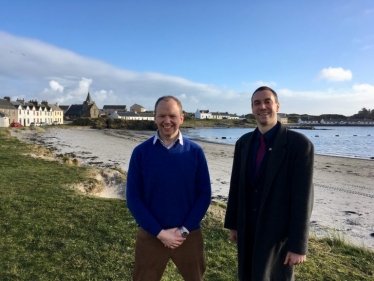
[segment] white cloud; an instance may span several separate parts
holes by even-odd
[[[247,83],[249,82],[243,82],[242,84],[245,86],[251,88],[249,89],[257,88],[263,86],[273,87],[277,86],[277,83],[273,81],[264,81],[261,80],[253,82]]]
[[[196,104],[199,103],[199,99],[197,97],[193,96],[191,96],[190,99],[192,102]]]
[[[352,86],[354,93],[357,97],[358,100],[373,100],[374,98],[374,87],[373,85],[365,84],[356,84]],[[373,102],[372,104],[374,105]]]
[[[362,108],[370,104],[374,104],[374,86],[369,84],[354,84],[351,88],[343,89],[334,89],[330,88],[322,91],[294,91],[290,89],[280,89],[277,91],[281,105],[280,112],[291,113],[297,113],[301,114],[306,113],[317,115],[331,113],[342,114],[348,116],[355,114]]]
[[[320,71],[319,76],[320,79],[324,79],[330,81],[338,82],[343,81],[348,81],[352,79],[352,72],[349,70],[344,70],[344,69],[340,67],[336,68],[330,67],[329,68],[325,68]]]
[[[263,86],[274,87],[278,84],[277,83],[273,81],[263,81],[259,80],[261,81],[257,81],[253,83],[254,86],[258,86],[259,87]]]
[[[62,93],[64,89],[64,87],[62,86],[57,82],[53,80],[49,82],[50,87],[55,91],[58,92]]]
[[[198,109],[244,114],[251,112],[251,96],[254,88],[265,85],[274,88],[278,84],[274,81],[257,81],[242,83],[249,89],[244,91],[191,81],[185,78],[149,72],[144,73],[121,69],[98,60],[84,57],[63,49],[38,41],[14,36],[0,31],[0,83],[7,94],[14,100],[18,98],[43,100],[53,103],[57,102],[61,105],[80,104],[85,100],[89,92],[100,109],[106,104],[126,105],[128,108],[135,103],[141,104],[146,108],[152,110],[157,99],[164,95],[171,95],[181,98],[183,109],[189,112],[194,112]],[[280,112],[289,113],[307,113],[312,114],[335,113],[351,115],[369,104],[374,104],[373,85],[369,84],[355,84],[351,88],[341,89],[328,89],[316,91],[295,91],[290,88],[274,89],[278,92],[281,105]],[[350,80],[353,74],[348,70],[330,67],[323,71],[323,79],[338,79],[338,81]]]
[[[191,81],[184,78],[156,73],[141,73],[118,68],[98,60],[83,57],[65,49],[61,49],[43,42],[14,36],[0,31],[0,40],[2,44],[0,48],[0,80],[5,82],[7,87],[14,89],[10,96],[18,96],[25,94],[28,99],[48,99],[52,102],[57,101],[61,104],[83,103],[88,92],[95,93],[95,101],[100,108],[105,104],[119,103],[129,105],[139,103],[146,107],[152,107],[159,96],[170,95],[185,97],[183,107],[188,108],[191,103],[195,109],[195,100],[192,96],[197,96],[201,99],[208,100],[213,97],[217,97],[217,102],[223,93],[214,86]],[[14,81],[20,81],[27,83],[28,93],[13,87]],[[100,90],[112,93],[104,100],[105,93]],[[44,86],[52,80],[49,89]],[[36,97],[31,95],[35,92],[39,93]],[[7,53],[12,50],[11,56]]]
[[[79,82],[78,93],[81,97],[83,97],[87,95],[89,91],[90,86],[94,80],[82,77],[81,81]]]

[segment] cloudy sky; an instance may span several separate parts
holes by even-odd
[[[241,114],[250,113],[250,98],[256,87],[268,85],[278,92],[281,105],[280,112],[317,115],[331,113],[353,115],[363,108],[374,109],[374,2],[370,0],[289,1],[250,1],[246,0],[230,1],[217,0],[213,1],[135,0],[122,1],[80,0],[49,1],[45,0],[0,0],[0,97],[9,96],[14,100],[18,98],[43,100],[64,105],[84,102],[88,92],[99,107],[112,104],[132,106],[136,102],[151,111],[157,98],[163,95],[173,95],[181,99],[184,109],[189,112],[204,109]]]

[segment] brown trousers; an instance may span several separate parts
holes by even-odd
[[[133,273],[133,281],[157,281],[161,280],[164,271],[170,259],[173,261],[185,281],[202,281],[206,267],[204,253],[204,247],[202,233],[201,229],[190,232],[187,238],[182,245],[175,249],[166,248],[160,240],[139,227],[135,247],[135,263]]]

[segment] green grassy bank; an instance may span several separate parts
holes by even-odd
[[[9,129],[0,129],[0,281],[31,280],[131,280],[131,271],[134,260],[134,244],[137,227],[126,206],[125,200],[99,198],[79,193],[68,186],[85,181],[90,177],[90,168],[64,164],[59,161],[53,161],[46,157],[52,155],[44,149],[21,142],[10,136]],[[306,263],[296,268],[297,280],[374,280],[374,252],[350,246],[338,239],[310,239],[310,252]],[[221,227],[225,208],[223,204],[212,205],[203,222],[205,241],[207,265],[205,280],[236,280],[236,246],[228,242],[228,232]],[[170,263],[162,280],[181,280],[174,266]],[[35,157],[36,154],[45,158]]]

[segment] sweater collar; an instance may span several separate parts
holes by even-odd
[[[173,143],[168,146],[167,147],[159,136],[159,134],[158,130],[157,130],[153,140],[153,145],[156,144],[157,140],[159,140],[161,144],[167,148],[168,149],[170,149],[179,139],[179,143],[183,146],[183,139],[181,131],[180,130],[178,136]]]

